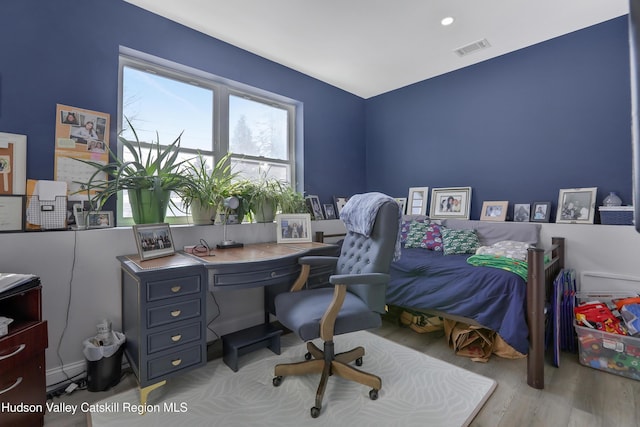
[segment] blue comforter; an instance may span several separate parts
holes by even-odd
[[[391,279],[387,289],[387,304],[426,310],[431,309],[476,320],[480,324],[499,333],[504,340],[515,349],[524,354],[528,354],[528,329],[526,321],[526,282],[516,274],[501,269],[469,265],[465,260],[471,255],[444,255],[440,252],[417,248],[403,248],[401,258],[391,264]]]

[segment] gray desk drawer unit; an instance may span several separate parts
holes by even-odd
[[[206,295],[207,289],[205,273],[200,262],[180,254],[175,254],[169,259],[140,261],[135,257],[118,257],[121,263],[122,309],[123,330],[127,338],[125,354],[139,382],[141,394],[141,403],[145,404],[149,392],[165,383],[165,379],[206,364]]]

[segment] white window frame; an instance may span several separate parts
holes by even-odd
[[[232,154],[232,158],[286,165],[289,169],[288,182],[296,189],[303,188],[302,177],[301,135],[298,135],[296,122],[301,119],[301,103],[286,97],[233,81],[196,69],[121,46],[119,58],[118,93],[118,108],[117,127],[119,135],[123,127],[123,71],[125,66],[213,90],[213,132],[212,151],[201,152],[205,155],[213,155],[216,160],[225,155],[229,149],[229,96],[234,95],[273,106],[287,111],[288,122],[287,126],[288,134],[287,147],[288,159],[284,160],[254,156]],[[119,193],[117,200],[117,225],[133,225],[133,218],[124,218],[122,197]],[[187,224],[191,222],[187,215],[172,217],[167,217],[166,222],[177,224]],[[123,145],[118,141],[117,156],[122,159]],[[180,148],[183,152],[197,154],[197,149]]]

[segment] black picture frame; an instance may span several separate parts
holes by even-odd
[[[530,222],[541,222],[548,223],[550,220],[551,206],[551,202],[534,202],[532,205]]]

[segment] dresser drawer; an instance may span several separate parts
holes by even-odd
[[[201,299],[194,299],[155,307],[147,310],[147,327],[151,328],[169,323],[173,323],[179,321],[199,317],[201,314]]]
[[[5,426],[26,427],[41,426],[43,422],[46,394],[44,351],[38,354],[34,354],[28,359],[22,362],[19,369],[11,368],[0,369],[0,403],[11,405],[27,404],[41,410],[23,412],[9,410],[0,412],[0,425]]]
[[[164,356],[153,359],[150,359],[147,363],[148,380],[152,380],[156,378],[165,376],[204,362],[203,357],[202,345],[196,345]]]
[[[195,322],[180,327],[174,328],[160,332],[149,334],[147,338],[148,340],[147,350],[149,354],[179,346],[195,341],[199,341],[202,337],[202,322]]]
[[[154,301],[174,297],[199,293],[202,286],[199,275],[195,275],[158,281],[151,281],[147,283],[147,301],[151,302]]]
[[[42,353],[47,346],[48,339],[47,336],[47,322],[35,322],[31,325],[12,334],[5,336],[0,339],[0,371],[17,367],[21,367],[23,362],[31,358],[38,353]]]

